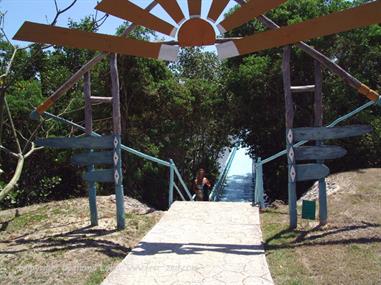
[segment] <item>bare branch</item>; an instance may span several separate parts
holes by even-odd
[[[0,145],[0,150],[1,150],[14,157],[17,158],[19,157],[19,154],[13,152],[2,145]]]
[[[18,153],[21,154],[22,152],[22,150],[20,144],[14,124],[11,112],[10,111],[8,103],[6,98],[5,96],[4,100],[6,112],[7,112],[11,127],[12,132],[14,137],[17,148]]]
[[[61,10],[59,8],[56,0],[54,0],[56,10],[56,14],[53,20],[50,25],[55,26],[57,22],[60,15],[64,13],[74,6],[78,0],[73,0],[73,2],[65,8]]]

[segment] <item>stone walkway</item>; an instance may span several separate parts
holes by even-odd
[[[259,211],[257,207],[252,207],[250,203],[210,202],[175,202],[171,208],[145,237],[105,280],[102,284],[106,285],[127,284],[177,284],[181,285],[216,284],[273,284],[266,260],[261,241],[262,237],[259,219]]]

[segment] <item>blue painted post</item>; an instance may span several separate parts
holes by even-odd
[[[170,159],[170,166],[169,171],[170,169],[169,185],[168,202],[168,208],[170,208],[173,202],[174,183],[174,163],[172,159]]]
[[[113,99],[112,101],[113,107],[113,122],[114,144],[114,153],[113,157],[114,161],[114,172],[115,186],[116,204],[117,224],[117,228],[120,230],[125,228],[125,215],[124,200],[123,177],[122,168],[121,145],[121,122],[120,103],[119,80],[117,64],[117,54],[110,54],[110,67],[112,95]]]
[[[90,72],[84,73],[84,87],[83,85],[84,90],[85,110],[85,129],[86,135],[91,135],[93,127],[92,120],[92,109],[90,97],[91,97],[91,79]],[[98,218],[96,200],[96,182],[87,181],[88,190],[88,194],[90,214],[91,226],[98,226]],[[87,165],[87,171],[90,172],[94,169],[94,165]],[[89,151],[92,152],[92,150]]]
[[[259,157],[256,164],[256,175],[255,194],[255,202],[260,205],[260,209],[264,209],[265,208],[264,201],[264,195],[263,176],[263,166],[261,160],[261,158]]]

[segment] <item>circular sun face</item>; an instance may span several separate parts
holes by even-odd
[[[215,44],[216,36],[215,31],[211,24],[205,20],[200,18],[191,18],[184,23],[180,28],[178,34],[178,42],[181,47],[198,46],[213,45]]]

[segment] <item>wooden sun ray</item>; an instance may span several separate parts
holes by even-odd
[[[188,4],[189,14],[191,18],[195,17],[199,17],[201,16],[202,0],[188,0]]]
[[[129,1],[113,0],[104,0],[96,6],[97,10],[107,13],[125,20],[127,20],[136,24],[153,30],[167,35],[173,37],[177,34],[177,28],[155,16],[147,11]]]
[[[369,25],[381,23],[381,1],[377,0],[357,7],[334,13],[288,26],[283,27],[279,29],[258,33],[253,35],[221,44],[217,46],[218,53],[220,58],[228,58],[240,55],[243,55],[263,50],[295,43],[308,40],[319,37],[347,31],[357,28],[364,27]]]
[[[285,0],[252,0],[242,5],[238,10],[237,10],[232,14],[218,24],[217,26],[219,30],[222,34],[235,28],[240,26],[257,17],[273,9],[287,1]]]
[[[29,22],[25,22],[14,37],[14,39],[32,42],[57,45],[72,48],[86,49],[100,51],[136,56],[148,58],[160,59],[172,61],[176,59],[178,52],[178,47],[168,45],[121,37],[83,31]]]
[[[177,24],[181,24],[185,19],[185,17],[177,1],[169,0],[156,0],[157,4],[158,2],[162,7],[171,17]]]
[[[214,23],[214,22],[218,21],[217,20],[221,15],[224,10],[227,6],[230,0],[213,0],[212,4],[207,17],[209,18],[207,19]]]

